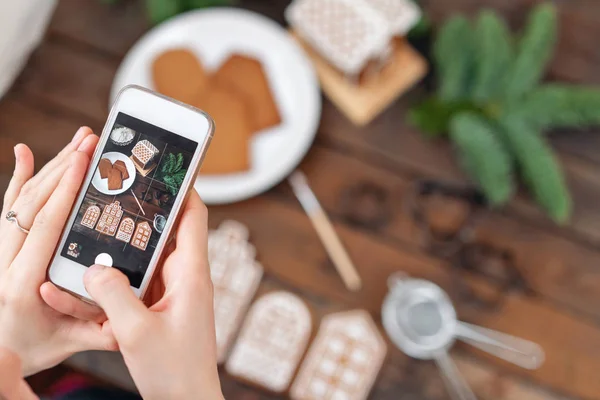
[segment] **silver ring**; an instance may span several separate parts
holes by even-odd
[[[6,220],[8,220],[10,222],[15,223],[18,228],[22,232],[26,234],[29,234],[29,230],[21,226],[17,218],[17,216],[16,212],[12,211],[9,211],[6,215]]]

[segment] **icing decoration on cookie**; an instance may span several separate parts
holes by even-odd
[[[309,349],[291,389],[291,398],[295,400],[332,400],[336,399],[363,400],[367,398],[384,361],[387,349],[385,342],[368,312],[361,310],[354,310],[329,315],[323,318],[320,328],[314,341]]]
[[[91,229],[95,229],[94,228],[98,219],[100,215],[100,209],[97,205],[92,205],[87,208],[83,216],[81,221],[81,225],[85,226]]]
[[[115,235],[117,228],[123,213],[119,200],[105,206],[99,221],[96,227],[96,230],[106,235],[113,236]]]
[[[255,249],[248,241],[248,229],[240,223],[235,221],[224,221],[217,230],[210,231],[208,239],[209,262],[214,290],[214,307],[217,347],[217,357],[219,364],[224,361],[235,334],[252,299],[259,285],[263,272],[263,268],[255,259]]]
[[[226,365],[226,369],[229,374],[240,379],[264,388],[276,393],[284,392],[288,387],[304,352],[311,334],[312,322],[311,316],[307,307],[299,297],[289,292],[277,291],[263,296],[251,307]]]
[[[141,250],[145,251],[152,232],[152,228],[151,228],[149,223],[145,221],[137,224],[134,235],[131,240],[131,245]]]
[[[370,59],[379,57],[384,54],[393,36],[388,22],[380,13],[363,1],[349,0],[295,0],[286,10],[286,18],[298,34],[334,66],[348,76],[357,76],[366,65]]]
[[[142,167],[147,168],[148,165],[159,152],[159,150],[151,143],[147,140],[142,140],[137,143],[132,150],[132,154]]]
[[[133,233],[134,228],[135,224],[132,218],[126,217],[121,222],[118,230],[116,235],[116,239],[126,242],[129,242]]]

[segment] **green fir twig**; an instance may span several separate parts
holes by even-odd
[[[493,206],[505,205],[513,196],[517,172],[539,205],[558,223],[565,223],[570,217],[572,206],[569,191],[560,165],[542,131],[554,128],[579,128],[600,124],[600,90],[556,83],[540,84],[548,63],[551,59],[557,38],[557,11],[551,3],[543,3],[533,8],[523,32],[513,35],[494,11],[482,11],[473,23],[463,16],[456,16],[447,21],[439,30],[433,49],[433,55],[438,85],[436,93],[410,111],[409,120],[429,136],[447,135],[454,144],[463,166]]]

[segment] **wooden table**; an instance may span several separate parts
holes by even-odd
[[[307,218],[285,183],[259,197],[233,205],[209,208],[212,228],[225,218],[234,218],[248,225],[260,259],[267,271],[261,292],[277,286],[301,294],[318,315],[359,306],[370,311],[378,321],[387,278],[394,270],[433,280],[453,294],[453,275],[446,261],[423,251],[402,205],[412,182],[423,177],[465,181],[446,142],[428,142],[403,119],[406,108],[419,96],[419,88],[397,102],[366,128],[355,128],[325,99],[322,120],[315,143],[302,165],[316,193],[333,220],[364,280],[364,288],[356,295],[345,290]],[[457,307],[460,318],[529,339],[541,344],[547,352],[547,361],[539,371],[524,371],[466,346],[457,346],[453,351],[460,369],[481,399],[600,399],[600,190],[600,136],[595,132],[559,132],[550,137],[564,164],[577,206],[572,222],[562,229],[552,224],[527,200],[519,197],[509,207],[488,217],[478,230],[477,240],[514,256],[514,269],[522,275],[528,290],[508,290],[494,310],[481,310],[457,299]],[[108,93],[115,71],[128,49],[148,28],[140,1],[125,1],[111,8],[95,0],[61,0],[44,43],[34,54],[17,83],[0,104],[0,187],[5,188],[13,167],[12,147],[20,141],[29,144],[36,155],[38,168],[53,157],[80,125],[89,125],[99,133],[107,114]],[[600,2],[593,0],[559,1],[561,29],[559,50],[550,72],[550,78],[590,84],[600,83]],[[372,395],[372,399],[448,399],[434,363],[412,360],[392,348]],[[426,6],[437,23],[455,11],[476,11],[486,4],[502,11],[518,27],[526,11],[535,0],[449,0],[429,2]],[[130,383],[118,355],[88,353],[71,360],[74,364],[124,384]],[[476,270],[458,272],[463,281],[481,296],[507,290],[498,279]],[[238,384],[224,374],[221,379],[227,399],[257,399],[273,397]],[[281,0],[241,1],[244,6],[282,21],[286,1]],[[369,202],[386,217],[376,224],[357,211],[357,203]],[[351,197],[357,187],[368,188],[366,199]]]

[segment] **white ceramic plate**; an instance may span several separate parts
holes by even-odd
[[[252,167],[250,171],[238,174],[219,176],[198,176],[195,188],[207,204],[223,204],[242,200],[264,192],[284,179],[300,162],[310,147],[317,130],[321,113],[321,99],[318,81],[310,61],[300,47],[281,26],[266,17],[244,10],[225,8],[216,8],[190,12],[179,16],[153,29],[138,41],[125,58],[117,73],[112,86],[111,102],[122,87],[132,83],[152,88],[151,67],[154,58],[165,50],[175,47],[187,47],[200,58],[207,69],[214,70],[232,53],[247,54],[261,60],[266,72],[282,118],[282,124],[254,135],[251,143]],[[219,135],[218,126],[215,135]]]
[[[96,170],[92,179],[92,185],[100,192],[107,195],[117,195],[122,193],[129,189],[134,183],[136,175],[136,169],[132,160],[123,153],[115,152],[109,152],[102,155],[101,158],[107,158],[114,164],[115,161],[120,160],[124,162],[127,168],[129,178],[123,181],[122,189],[112,190],[108,190],[108,178],[102,179],[98,167]]]

